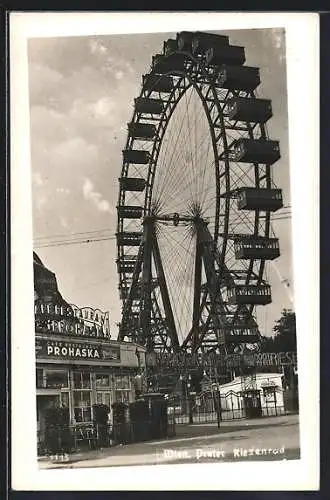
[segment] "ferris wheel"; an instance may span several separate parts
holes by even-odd
[[[260,336],[254,308],[271,303],[271,289],[265,278],[265,262],[280,257],[279,241],[271,230],[271,214],[283,206],[281,190],[273,184],[272,170],[280,155],[279,142],[268,137],[266,123],[272,116],[271,100],[257,97],[255,91],[260,83],[259,67],[245,66],[245,47],[230,45],[228,36],[210,33],[183,32],[164,42],[162,54],[153,55],[150,71],[142,77],[141,94],[134,100],[134,110],[123,155],[117,210],[117,261],[120,297],[123,304],[118,340],[131,340],[146,346],[149,351],[168,352],[233,352],[244,347],[257,348]]]

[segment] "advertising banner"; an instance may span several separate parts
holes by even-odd
[[[38,338],[37,338],[35,343],[36,355],[37,358],[42,358],[81,360],[96,360],[120,362],[120,346],[102,345],[81,342],[73,341],[56,341]]]

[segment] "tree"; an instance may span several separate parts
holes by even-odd
[[[295,314],[292,310],[288,309],[283,309],[280,319],[276,320],[273,328],[274,336],[270,337],[263,337],[262,348],[263,352],[297,352],[296,335],[296,318]]]
[[[291,351],[296,352],[297,348],[296,337],[296,318],[295,314],[292,310],[288,309],[284,309],[282,312],[281,318],[275,322],[273,330],[275,334],[274,342],[279,347],[278,352]]]

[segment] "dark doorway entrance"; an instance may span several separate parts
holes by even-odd
[[[262,416],[261,402],[260,397],[260,391],[258,390],[254,390],[250,389],[252,390],[247,390],[242,393],[246,415],[247,418],[257,418]]]
[[[38,394],[37,397],[37,424],[38,444],[38,448],[42,449],[45,438],[45,432],[46,428],[45,415],[47,409],[53,408],[60,405],[60,395],[50,394]]]

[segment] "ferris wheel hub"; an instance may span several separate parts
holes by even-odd
[[[179,224],[188,225],[186,224],[198,226],[196,225],[201,224],[208,225],[208,220],[204,219],[198,214],[191,215],[186,213],[182,214],[177,212],[173,213],[167,214],[148,215],[143,218],[143,224],[150,222],[171,222],[174,226],[178,226]]]

